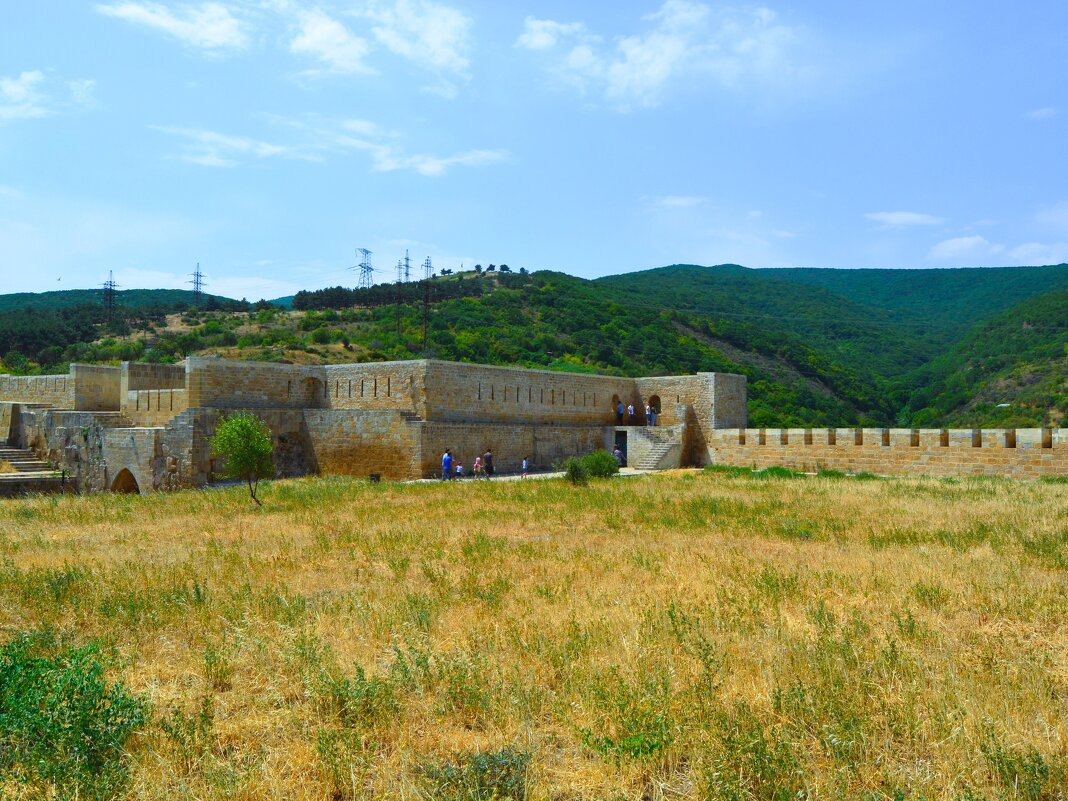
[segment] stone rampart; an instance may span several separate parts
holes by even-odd
[[[74,387],[73,405],[53,404],[58,408],[72,408],[79,411],[118,411],[120,407],[120,394],[121,376],[119,367],[76,364],[70,366],[70,377]]]
[[[721,429],[714,431],[707,447],[711,463],[761,468],[779,466],[803,471],[834,470],[880,474],[950,476],[1001,475],[1019,478],[1035,478],[1046,475],[1068,475],[1068,429],[936,429],[823,428],[819,429]]]
[[[644,424],[644,405],[652,398],[661,405],[660,423],[670,425],[684,421],[687,407],[705,400],[710,409],[712,397],[711,375],[646,378],[641,379],[446,362],[430,361],[426,364],[426,419],[446,422],[595,425],[616,425],[616,403],[635,406],[635,420],[625,419],[626,423]]]
[[[74,384],[72,374],[62,375],[18,376],[0,375],[0,401],[41,404],[61,408],[74,408]]]
[[[425,417],[425,387],[426,363],[422,361],[406,361],[402,362],[390,362],[330,365],[319,368],[322,397],[316,407],[345,410],[356,409],[374,411],[403,411],[419,417]]]
[[[184,365],[150,364],[131,362],[123,362],[120,367],[120,390],[123,396],[131,390],[164,389],[184,389],[186,385],[186,369]]]
[[[188,392],[183,389],[151,389],[131,390],[125,393],[122,409],[124,416],[136,426],[160,427],[188,408]]]
[[[440,476],[442,455],[447,447],[463,463],[466,473],[470,475],[475,457],[481,455],[488,449],[493,449],[496,472],[518,473],[524,456],[530,457],[533,470],[547,470],[568,456],[581,455],[599,448],[610,448],[611,444],[608,440],[613,429],[602,426],[571,426],[555,424],[531,426],[519,426],[503,423],[469,423],[428,422],[414,424],[419,432],[419,447],[417,453],[417,473],[425,477]]]

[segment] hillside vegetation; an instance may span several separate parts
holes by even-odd
[[[563,480],[402,485],[312,478],[268,484],[259,510],[242,487],[209,492],[40,498],[0,503],[0,797],[139,799],[434,799],[438,801],[664,798],[687,799],[1060,799],[1068,795],[1068,587],[1067,484],[995,480],[792,478],[769,471],[766,475],[699,472],[571,485]]]
[[[130,306],[108,327],[103,324],[99,305],[9,312],[0,317],[0,350],[9,369],[23,372],[64,370],[68,361],[113,362],[120,360],[174,361],[193,354],[307,363],[431,358],[626,375],[683,374],[705,371],[732,371],[748,376],[752,426],[1052,424],[1063,418],[1065,364],[1057,301],[1068,289],[1068,267],[961,270],[750,270],[736,265],[676,266],[589,281],[554,272],[459,273],[420,283],[297,293],[291,312],[264,302],[252,305],[212,298],[211,308],[190,309],[185,297],[139,295],[142,306]],[[430,301],[424,344],[423,297]],[[1021,334],[1003,335],[1018,322]]]

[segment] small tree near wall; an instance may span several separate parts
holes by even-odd
[[[228,477],[246,480],[252,500],[259,506],[263,503],[255,496],[259,480],[273,475],[274,470],[271,432],[262,420],[249,412],[237,412],[220,421],[211,443],[213,454],[225,458],[225,472]]]

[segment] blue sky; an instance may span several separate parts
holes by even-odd
[[[739,263],[752,267],[910,267],[1044,264],[1068,261],[1068,86],[1063,49],[1068,2],[802,2],[753,5],[706,2],[500,3],[457,0],[223,0],[192,2],[44,0],[5,4],[0,34],[0,292],[97,286],[111,269],[123,287],[182,287],[199,261],[213,293],[253,299],[354,282],[355,248],[368,247],[384,281],[407,247],[416,263],[431,255],[436,268],[495,263],[591,277],[676,263]]]

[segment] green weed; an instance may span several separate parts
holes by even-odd
[[[528,794],[528,775],[531,758],[529,753],[512,748],[505,748],[497,751],[462,754],[449,761],[425,765],[422,770],[430,797],[442,801],[526,801]]]
[[[127,692],[122,683],[107,683],[97,644],[70,648],[61,646],[50,632],[20,635],[0,648],[0,779],[10,779],[45,795],[53,793],[60,798],[111,798],[120,793],[127,778],[127,765],[123,749],[129,737],[146,723],[150,714],[146,701]]]

